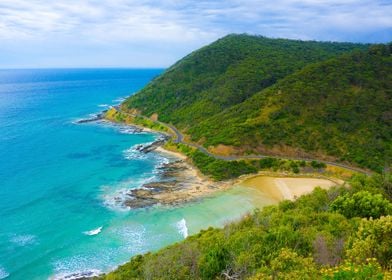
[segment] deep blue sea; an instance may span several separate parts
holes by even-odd
[[[140,187],[143,183],[156,178],[159,166],[170,159],[156,153],[141,155],[131,148],[136,145],[153,141],[160,135],[149,133],[133,134],[128,127],[101,122],[96,123],[76,124],[77,119],[85,118],[121,101],[125,97],[134,93],[163,71],[159,69],[46,69],[42,70],[0,70],[0,279],[37,279],[60,278],[73,273],[89,271],[108,271],[125,262],[133,255],[156,249],[184,238],[184,230],[194,233],[208,226],[220,226],[229,220],[239,217],[253,207],[249,198],[236,196],[235,190],[177,208],[157,207],[145,210],[129,210],[119,207],[114,199],[128,189]]]

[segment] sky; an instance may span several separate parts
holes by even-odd
[[[0,68],[39,68],[62,67],[167,67],[190,52],[219,38],[231,33],[245,33],[261,35],[269,37],[308,40],[365,42],[392,42],[392,0],[209,0],[161,0],[157,1],[143,0],[0,0]]]

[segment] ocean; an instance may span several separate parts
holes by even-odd
[[[229,221],[237,219],[254,208],[253,195],[238,195],[239,190],[235,188],[195,202],[176,207],[157,206],[149,209],[131,210],[121,207],[115,199],[130,189],[140,187],[143,183],[152,181],[159,176],[159,166],[173,159],[154,152],[144,155],[132,148],[136,145],[154,141],[160,135],[152,133],[134,133],[129,127],[103,122],[78,124],[77,120],[86,118],[122,101],[126,97],[140,89],[164,70],[157,69],[30,69],[26,70],[0,70],[0,279],[61,279],[67,276],[69,280],[83,273],[96,274],[109,271],[130,259],[133,255],[156,250],[210,226],[222,226]]]

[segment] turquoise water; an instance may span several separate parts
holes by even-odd
[[[119,102],[122,98],[135,92],[163,70],[157,69],[144,70],[126,69],[58,69],[54,70],[0,70],[0,236],[0,279],[46,279],[84,271],[107,271],[128,260],[132,255],[160,248],[165,245],[181,240],[187,235],[209,226],[221,226],[228,221],[239,217],[253,208],[252,196],[239,196],[236,189],[215,195],[207,199],[175,208],[158,207],[145,210],[129,210],[119,207],[114,199],[130,188],[135,188],[159,176],[157,169],[162,163],[170,160],[156,153],[143,156],[131,149],[134,145],[153,141],[159,136],[155,134],[132,134],[127,127],[105,123],[76,124],[75,121]]]

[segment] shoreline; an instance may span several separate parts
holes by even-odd
[[[176,206],[208,197],[216,193],[238,186],[255,189],[274,199],[278,202],[284,200],[294,200],[301,196],[309,193],[317,187],[327,189],[333,186],[344,184],[344,180],[313,174],[299,174],[295,176],[289,173],[268,172],[262,171],[255,174],[251,174],[243,175],[237,178],[223,181],[214,181],[200,173],[198,169],[190,163],[188,157],[179,152],[168,150],[160,146],[153,151],[177,159],[169,163],[162,167],[161,178],[157,181],[145,184],[138,189],[130,190],[128,194],[129,199],[123,204],[131,209],[144,208],[154,206]]]
[[[145,184],[136,189],[129,190],[127,194],[127,198],[122,205],[132,209],[144,208],[154,206],[168,206],[179,205],[207,197],[216,192],[225,190],[239,185],[250,187],[263,188],[262,184],[258,183],[254,186],[247,186],[247,181],[252,180],[254,183],[268,177],[275,178],[274,184],[269,187],[269,192],[274,194],[273,196],[280,197],[279,201],[286,199],[293,200],[304,194],[311,192],[316,188],[317,184],[333,186],[344,184],[343,180],[329,177],[314,173],[294,174],[283,172],[261,171],[257,173],[242,175],[236,178],[222,181],[215,181],[201,173],[199,169],[192,164],[188,157],[180,152],[166,149],[162,144],[159,144],[149,151],[159,153],[177,159],[177,161],[171,162],[161,168],[161,178],[157,181]],[[171,134],[156,130],[132,123],[122,122],[118,122],[125,125],[136,127],[142,131],[161,135],[165,137],[171,136]],[[292,178],[297,183],[291,182],[286,182],[288,178]],[[301,179],[304,186],[297,187]],[[113,122],[111,119],[104,118],[106,121]],[[297,186],[294,191],[293,184]],[[278,191],[281,195],[276,195]]]

